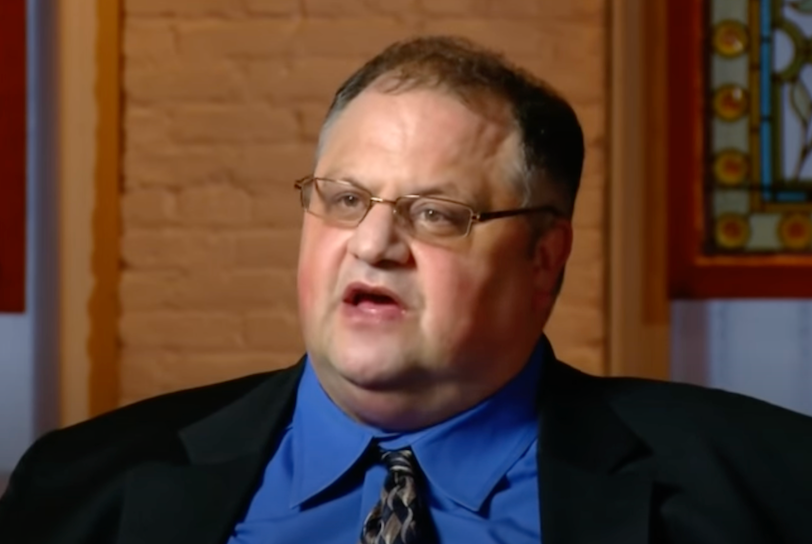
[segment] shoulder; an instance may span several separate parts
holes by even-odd
[[[170,458],[181,453],[177,437],[180,430],[201,420],[243,397],[261,385],[271,385],[289,375],[292,368],[252,375],[214,384],[175,392],[144,400],[115,410],[82,423],[48,433],[38,440],[26,453],[18,467],[34,463],[37,468],[37,479],[55,476],[69,468],[71,473],[81,473],[84,466],[91,473],[99,468],[99,464],[122,463],[153,458]]]
[[[741,394],[693,385],[633,378],[591,378],[597,385],[605,399],[626,422],[645,436],[673,440],[697,441],[715,445],[722,450],[727,445],[734,447],[754,447],[759,444],[772,448],[790,441],[807,455],[812,454],[812,418],[802,414]]]

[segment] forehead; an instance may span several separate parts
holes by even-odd
[[[385,172],[388,180],[397,179],[404,181],[425,180],[449,177],[469,179],[473,176],[485,180],[502,176],[506,163],[512,164],[518,147],[516,133],[506,108],[493,101],[468,105],[448,93],[436,90],[418,89],[388,94],[373,88],[363,92],[338,114],[326,131],[317,167],[317,175],[327,176],[350,175],[373,182]]]

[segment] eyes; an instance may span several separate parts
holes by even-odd
[[[347,209],[349,210],[363,208],[367,207],[367,198],[365,198],[363,194],[356,192],[348,191],[344,191],[333,196],[330,200],[329,206]]]
[[[472,209],[464,204],[429,196],[407,195],[392,201],[374,197],[368,192],[361,188],[345,182],[316,178],[302,185],[302,202],[306,210],[316,215],[343,225],[354,226],[360,223],[373,205],[378,203],[391,205],[398,222],[412,233],[432,237],[465,236],[469,230],[474,213]]]
[[[398,214],[416,224],[427,224],[437,226],[445,224],[455,224],[468,221],[470,213],[464,206],[428,197],[409,197],[397,200],[396,209]],[[330,196],[326,205],[332,212],[351,212],[366,211],[372,201],[370,196],[360,191],[352,190],[345,190]]]
[[[409,216],[413,222],[418,223],[425,224],[434,228],[456,227],[467,229],[470,221],[471,214],[470,210],[460,205],[445,202],[433,199],[424,198],[415,200],[409,211]]]
[[[397,224],[412,235],[418,235],[433,241],[442,238],[464,237],[468,235],[474,222],[482,222],[528,214],[548,214],[556,218],[566,218],[565,214],[553,205],[548,205],[493,211],[476,211],[466,204],[439,197],[412,195],[405,195],[392,200],[374,196],[366,190],[350,182],[308,176],[296,182],[295,187],[300,190],[301,204],[305,211],[340,227],[355,228],[362,222],[373,205],[378,204],[391,207]]]

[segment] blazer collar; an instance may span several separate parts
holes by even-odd
[[[164,462],[142,465],[128,474],[118,540],[119,544],[175,544],[179,542],[194,542],[198,544],[222,544],[226,541],[239,517],[247,507],[260,478],[265,465],[277,446],[276,439],[290,419],[295,400],[296,388],[303,370],[303,359],[295,366],[272,374],[252,390],[231,404],[179,432],[179,439],[189,462],[175,465]]]
[[[540,386],[539,403],[539,438],[538,459],[542,540],[546,544],[587,544],[593,542],[612,544],[641,544],[649,542],[649,521],[652,496],[652,483],[647,468],[651,453],[643,442],[628,428],[605,399],[599,379],[588,376],[558,361],[548,343],[546,361]]]
[[[599,381],[556,360],[548,341],[539,392],[539,439],[538,458],[541,530],[543,544],[588,544],[594,542],[637,544],[648,542],[650,529],[648,525],[652,486],[646,463],[652,458],[644,443],[623,423],[603,396]],[[269,457],[273,455],[281,431],[290,420],[303,367],[303,359],[295,367],[271,374],[265,381],[233,403],[179,432],[179,439],[189,463],[181,464],[158,463],[141,466],[127,476],[118,542],[122,544],[173,544],[177,542],[223,544],[249,503]]]

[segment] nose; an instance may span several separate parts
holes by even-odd
[[[410,251],[405,239],[396,224],[397,218],[390,203],[375,203],[369,210],[366,216],[355,229],[349,243],[349,251],[357,258],[371,265],[381,266],[386,263],[400,265],[406,264],[410,257]]]

